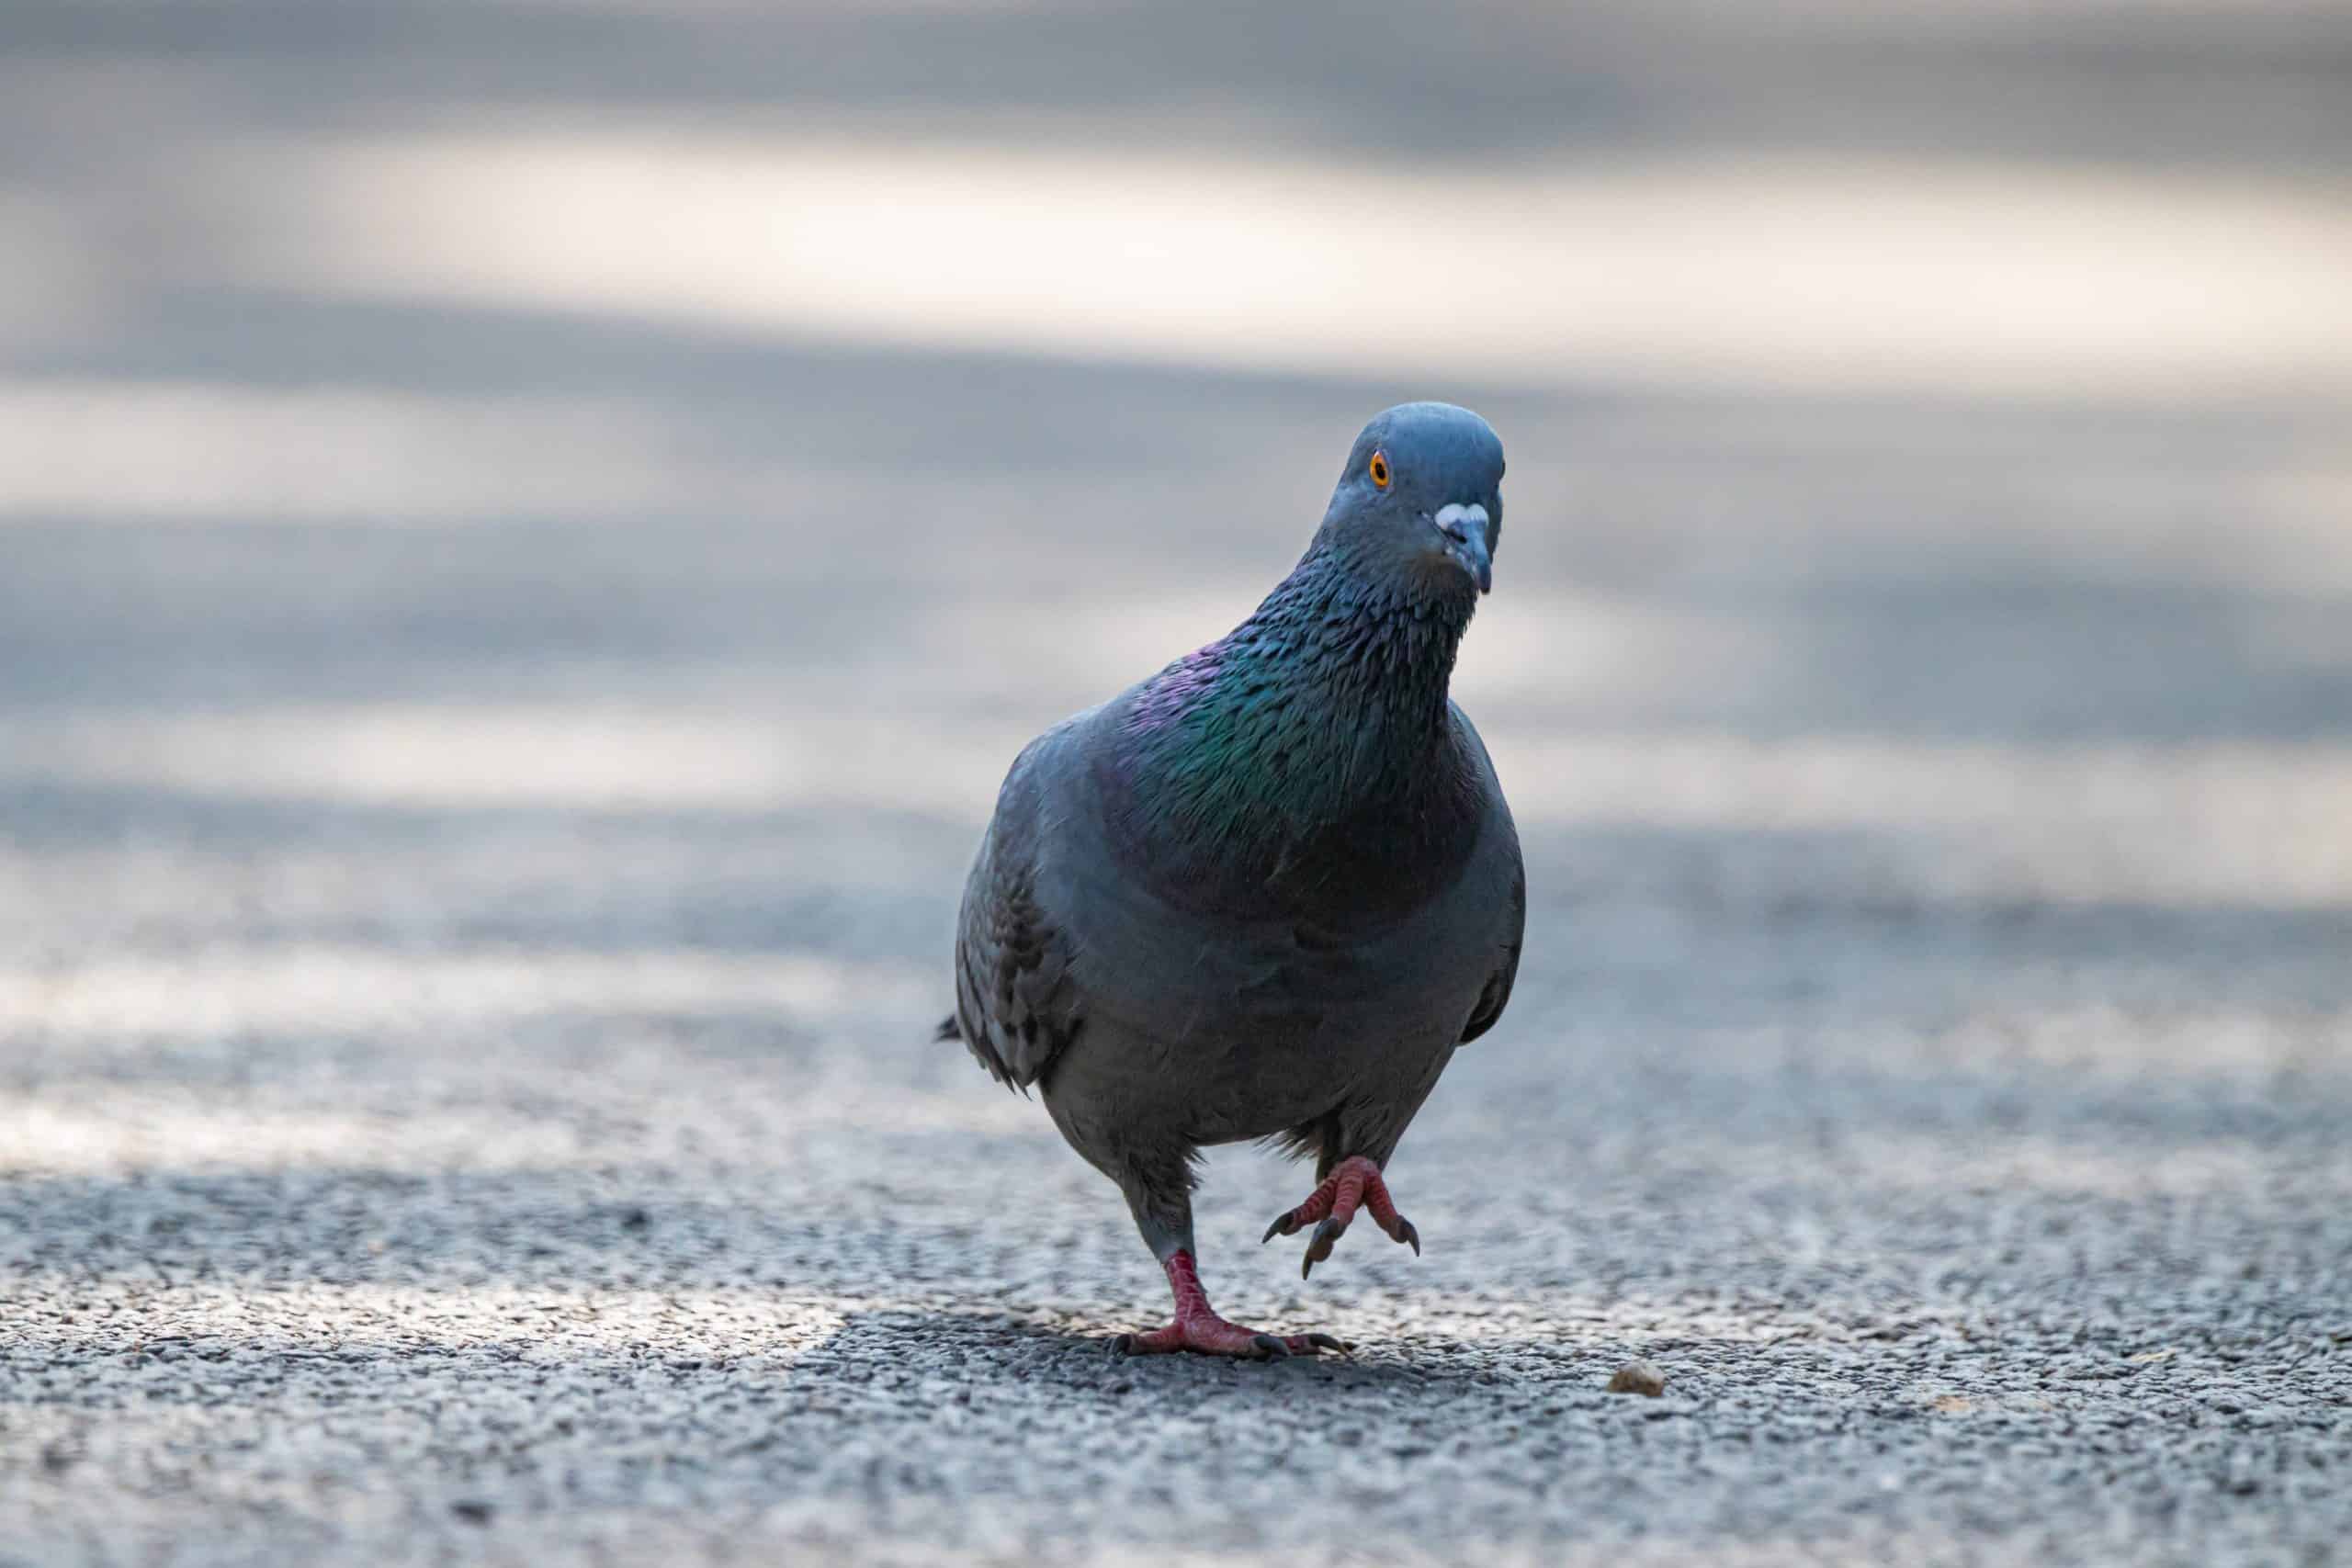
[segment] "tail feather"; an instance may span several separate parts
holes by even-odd
[[[933,1037],[935,1043],[952,1041],[961,1041],[965,1038],[956,1015],[951,1013],[938,1025]]]

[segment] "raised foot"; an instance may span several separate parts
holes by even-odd
[[[1327,1333],[1279,1336],[1232,1324],[1214,1314],[1178,1322],[1145,1334],[1120,1334],[1111,1343],[1115,1354],[1146,1355],[1187,1351],[1256,1359],[1275,1359],[1295,1355],[1314,1356],[1325,1351],[1346,1354],[1351,1347]]]
[[[1421,1252],[1417,1229],[1396,1210],[1379,1168],[1366,1156],[1355,1156],[1340,1161],[1303,1203],[1273,1220],[1261,1241],[1270,1242],[1274,1236],[1293,1235],[1309,1224],[1317,1224],[1302,1262],[1302,1279],[1310,1276],[1313,1265],[1329,1258],[1339,1236],[1346,1231],[1361,1205],[1394,1241],[1411,1246],[1417,1257]]]

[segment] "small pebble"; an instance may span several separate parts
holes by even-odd
[[[1634,1359],[1621,1367],[1612,1377],[1608,1385],[1608,1392],[1618,1393],[1636,1393],[1651,1397],[1661,1395],[1665,1386],[1665,1377],[1654,1364],[1643,1359]]]

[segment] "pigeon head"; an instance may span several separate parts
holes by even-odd
[[[1442,402],[1413,402],[1393,407],[1371,420],[1354,442],[1315,545],[1367,581],[1420,602],[1453,603],[1465,608],[1491,588],[1493,554],[1499,537],[1502,509],[1498,488],[1505,466],[1500,440],[1484,419],[1468,410]]]
[[[1381,412],[1358,435],[1321,525],[1294,569],[1234,631],[1162,669],[1125,698],[1115,773],[1124,782],[1133,836],[1155,856],[1238,908],[1283,875],[1334,889],[1357,873],[1366,822],[1422,824],[1438,821],[1466,778],[1448,692],[1459,642],[1490,579],[1501,513],[1502,445],[1480,416],[1451,404],[1416,401]]]

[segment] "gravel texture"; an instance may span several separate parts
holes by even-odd
[[[903,78],[905,21],[828,21],[831,68],[811,77],[751,8],[651,26],[627,6],[387,8],[368,27],[233,0],[154,45],[77,6],[28,5],[0,82],[0,214],[78,215],[154,243],[0,344],[20,412],[61,386],[173,388],[144,499],[0,474],[0,1564],[332,1563],[2327,1563],[2352,1536],[2352,637],[2342,400],[2099,387],[2046,400],[1410,385],[771,341],[607,315],[307,294],[217,263],[225,217],[177,193],[180,149],[519,115],[715,114],[788,73],[797,102],[929,133],[1051,106],[1065,133],[1130,111],[1067,96],[1050,19],[921,20],[1005,77]],[[1510,527],[1460,677],[1521,818],[1532,886],[1528,953],[1510,1015],[1453,1066],[1390,1171],[1426,1256],[1359,1234],[1302,1285],[1293,1243],[1256,1243],[1305,1174],[1246,1148],[1213,1156],[1199,1214],[1206,1284],[1231,1316],[1353,1341],[1351,1359],[1255,1365],[1107,1354],[1167,1304],[1113,1190],[929,1027],[945,1009],[953,901],[997,776],[1027,734],[1230,624],[1295,557],[1346,436],[1385,402],[1422,391],[1477,404],[1510,444]],[[1592,45],[1646,110],[1476,45],[1350,66],[1452,84],[1445,156],[1484,159],[1528,134],[1846,148],[1923,134],[1962,152],[2293,169],[2352,97],[2319,90],[2326,48],[2203,57],[2187,8],[2141,39],[2147,93],[2060,48],[2030,73],[1954,35],[1838,92],[1727,35],[1670,71],[1627,21]],[[1310,96],[1284,146],[1381,152],[1396,128],[1313,72],[1319,34],[1274,29],[1264,52]],[[1156,103],[1213,103],[1232,62],[1168,44]],[[611,439],[610,409],[659,412],[671,446]],[[581,424],[525,417],[552,392],[604,399]],[[1630,1360],[1663,1376],[1651,1399],[1608,1392]],[[108,129],[130,82],[154,134]]]

